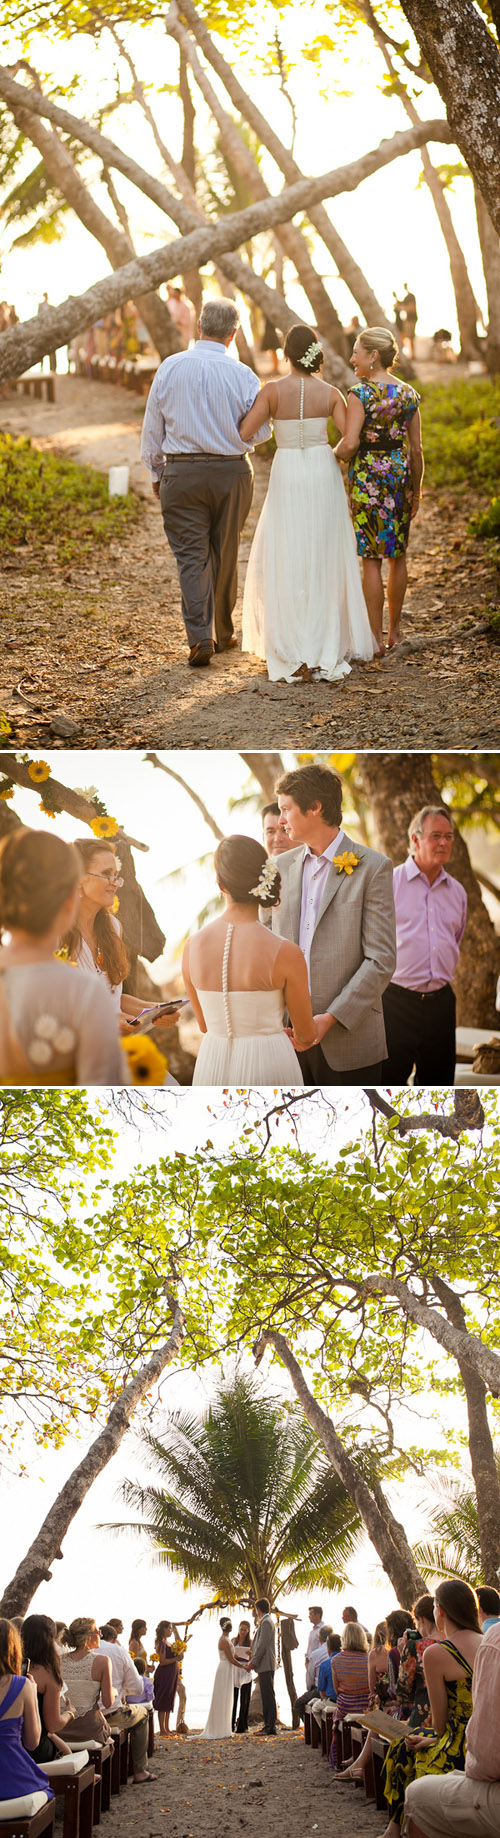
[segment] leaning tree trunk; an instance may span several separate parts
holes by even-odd
[[[296,1709],[297,1692],[294,1679],[291,1651],[299,1647],[295,1630],[295,1625],[293,1617],[281,1617],[280,1625],[281,1651],[283,1668],[292,1714],[292,1726],[294,1730],[300,1727],[300,1719]]]
[[[476,214],[480,246],[488,300],[488,325],[485,352],[488,370],[493,375],[497,375],[500,370],[500,240],[477,185],[475,191]]]
[[[331,1463],[362,1518],[366,1531],[395,1590],[397,1598],[402,1607],[408,1608],[425,1586],[402,1527],[395,1519],[385,1496],[383,1513],[371,1490],[358,1471],[339,1438],[328,1415],[314,1397],[307,1384],[302,1371],[283,1334],[272,1330],[263,1332],[253,1349],[258,1363],[266,1346],[272,1346],[291,1377],[294,1388],[305,1415],[318,1437]]]
[[[167,1340],[126,1386],[111,1409],[107,1424],[65,1483],[0,1601],[0,1614],[8,1618],[24,1614],[41,1582],[50,1580],[50,1564],[62,1557],[61,1544],[91,1486],[117,1451],[129,1427],[133,1414],[152,1386],[158,1383],[165,1369],[180,1351],[184,1335],[184,1315],[177,1304],[171,1332]]]
[[[260,753],[241,753],[241,757],[260,785],[266,801],[270,802],[276,799],[275,783],[283,771],[283,764],[280,753],[262,752]]]
[[[479,1373],[465,1361],[458,1360],[459,1368],[466,1396],[469,1432],[469,1450],[477,1503],[479,1532],[485,1584],[496,1587],[500,1563],[500,1480],[487,1409],[487,1388]],[[434,1272],[432,1283],[450,1321],[460,1329],[466,1331],[467,1323],[464,1309],[460,1297]]]
[[[474,0],[442,0],[401,0],[402,10],[410,24],[445,105],[449,124],[456,142],[473,175],[500,236],[500,188],[497,180],[500,167],[500,59],[497,44]],[[499,31],[500,9],[498,0],[494,0],[493,16]]]
[[[179,51],[179,92],[183,113],[183,140],[181,162],[195,197],[196,191],[196,159],[194,138],[195,110],[189,85],[187,65],[183,50]],[[195,307],[197,322],[201,312],[203,293],[203,284],[199,270],[191,269],[184,272],[183,281],[187,296]]]
[[[369,795],[378,846],[398,864],[404,860],[408,852],[408,827],[417,810],[425,804],[438,805],[442,800],[433,776],[430,754],[363,754],[357,756],[363,785]],[[458,1020],[463,1025],[483,1027],[494,1026],[498,1018],[495,1006],[496,985],[500,971],[500,944],[482,897],[479,883],[473,870],[467,846],[462,836],[455,829],[450,871],[465,887],[468,903],[467,924],[454,983],[457,997]]]

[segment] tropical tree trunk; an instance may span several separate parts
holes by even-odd
[[[482,1562],[485,1581],[496,1588],[500,1565],[500,1479],[487,1411],[487,1389],[483,1379],[465,1360],[458,1360],[459,1368],[466,1396],[469,1431],[469,1451],[476,1494]],[[448,1319],[461,1330],[467,1330],[466,1316],[461,1300],[435,1272],[432,1279],[434,1288],[445,1309]]]
[[[189,85],[187,63],[182,49],[179,51],[179,93],[183,111],[183,139],[181,163],[188,179],[194,196],[196,195],[196,161],[194,135],[195,123],[195,110]],[[199,270],[191,269],[183,273],[183,281],[187,296],[193,303],[198,321],[201,312],[203,293],[203,285]]]
[[[397,864],[405,860],[408,850],[408,827],[417,810],[425,804],[439,805],[442,801],[433,777],[430,755],[424,754],[373,754],[358,754],[358,760],[362,781],[370,799],[378,846]],[[467,846],[462,836],[455,830],[450,872],[461,882],[467,893],[468,909],[467,924],[454,984],[456,990],[458,1020],[462,1025],[484,1027],[496,1024],[495,994],[500,968],[500,943],[482,898],[480,886],[472,867]]]
[[[276,796],[275,789],[277,779],[283,771],[283,763],[279,752],[263,752],[257,753],[241,753],[241,757],[260,785],[265,798],[268,803],[274,801]]]
[[[485,352],[489,373],[495,375],[500,371],[500,243],[498,233],[490,217],[479,188],[475,185],[475,198],[477,225],[487,292],[488,308],[488,325]]]
[[[272,1346],[288,1372],[307,1419],[317,1435],[331,1463],[360,1514],[369,1537],[394,1588],[401,1606],[408,1608],[425,1585],[414,1559],[403,1528],[395,1519],[385,1498],[382,1512],[367,1484],[360,1475],[338,1436],[330,1419],[314,1397],[307,1384],[302,1371],[284,1336],[279,1332],[272,1330],[264,1333],[259,1339],[254,1350],[258,1361],[267,1344]]]
[[[94,1481],[107,1465],[119,1447],[129,1427],[134,1412],[152,1386],[158,1383],[164,1370],[180,1352],[184,1335],[184,1315],[177,1304],[171,1334],[149,1361],[145,1363],[124,1389],[112,1407],[106,1426],[65,1483],[0,1601],[0,1614],[10,1619],[14,1615],[24,1615],[40,1583],[50,1579],[50,1565],[62,1556],[61,1546],[71,1524]]]
[[[498,48],[485,19],[473,0],[455,0],[451,8],[449,0],[401,0],[402,10],[410,24],[444,102],[453,136],[473,174],[497,231],[500,236],[500,191],[498,183],[500,164],[500,60]],[[493,16],[499,30],[499,8],[497,0]]]

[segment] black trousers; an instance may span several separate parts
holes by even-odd
[[[391,982],[385,991],[383,998],[384,1017],[387,1037],[388,1059],[384,1067],[384,1083],[405,1085],[415,1067],[415,1084],[425,1086],[454,1085],[456,1048],[455,1034],[456,1018],[456,1005],[454,992],[450,984],[445,984],[441,989],[427,993],[415,991]]]
[[[318,1690],[309,1688],[302,1694],[295,1699],[294,1712],[298,1715],[301,1720],[304,1720],[305,1709],[308,1703],[319,1696]]]
[[[233,1731],[236,1729],[238,1733],[245,1733],[248,1728],[248,1716],[251,1692],[251,1682],[234,1688],[233,1701],[232,1727]],[[239,1716],[238,1713],[238,1699],[239,1701]]]
[[[233,635],[232,613],[237,599],[239,537],[251,506],[254,481],[253,470],[248,456],[199,455],[173,456],[168,460],[161,480],[160,499],[165,531],[176,560],[182,599],[182,613],[190,646],[200,644],[203,649],[211,648],[213,622],[217,642],[223,650]]]
[[[264,1719],[265,1733],[273,1736],[276,1732],[277,1709],[274,1688],[274,1674],[271,1670],[258,1673],[259,1684],[261,1693]]]
[[[338,1087],[378,1084],[383,1077],[385,1083],[386,1063],[380,1062],[372,1066],[355,1068],[346,1072],[330,1067],[320,1044],[298,1054],[306,1085],[334,1086]]]

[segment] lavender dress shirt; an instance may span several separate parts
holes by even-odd
[[[306,848],[303,865],[299,940],[299,944],[306,960],[309,977],[311,948],[324,886],[334,857],[342,852],[343,844],[343,833],[340,829],[337,835],[322,855],[318,856]]]
[[[395,984],[420,992],[433,991],[452,981],[458,962],[460,946],[466,923],[467,897],[463,886],[442,867],[432,886],[410,856],[394,873],[394,895],[396,915],[397,949],[396,969],[392,980]]]

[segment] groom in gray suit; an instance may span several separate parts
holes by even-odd
[[[341,828],[342,788],[340,777],[324,765],[312,763],[285,773],[277,783],[276,794],[290,840],[290,849],[280,857],[279,866],[282,882],[281,904],[272,914],[273,930],[300,945],[307,962],[316,1033],[314,1046],[299,1055],[306,1084],[343,1085],[378,1082],[387,1053],[382,1004],[382,993],[391,979],[396,959],[392,863],[386,857],[351,840]]]
[[[256,1612],[258,1616],[258,1626],[252,1640],[250,1664],[258,1674],[263,1710],[265,1734],[269,1736],[276,1736],[277,1709],[274,1688],[274,1675],[276,1662],[275,1653],[275,1626],[270,1614],[270,1605],[267,1598],[261,1598],[256,1604]]]

